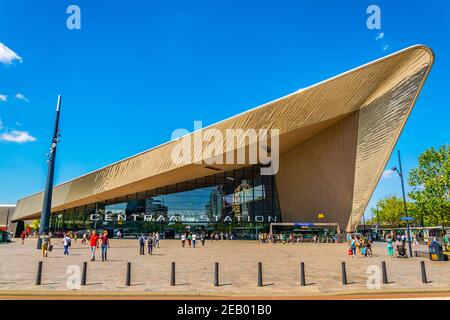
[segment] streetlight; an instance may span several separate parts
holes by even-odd
[[[406,218],[408,243],[409,251],[409,256],[411,257],[413,256],[412,251],[412,247],[410,239],[411,239],[410,225],[409,222],[409,215],[407,210],[407,206],[405,193],[404,184],[403,174],[401,162],[400,151],[399,149],[398,151],[399,168],[396,167],[392,168],[392,171],[396,171],[397,172],[401,179],[402,191],[404,206],[404,210]]]
[[[48,160],[46,161],[48,164],[48,170],[46,184],[45,188],[43,205],[41,215],[39,232],[37,244],[37,249],[41,249],[42,241],[41,236],[49,231],[49,227],[51,211],[52,195],[53,188],[54,172],[56,152],[57,145],[59,141],[60,136],[59,127],[59,121],[61,101],[61,95],[58,95],[56,110],[56,116],[54,129],[51,146],[48,155],[47,153]]]

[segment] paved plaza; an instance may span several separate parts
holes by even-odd
[[[97,253],[97,261],[89,262],[89,247],[80,244],[80,240],[72,244],[69,256],[64,256],[61,239],[53,239],[54,249],[45,260],[40,257],[40,251],[36,249],[36,239],[27,239],[23,246],[18,239],[15,243],[0,245],[0,294],[11,292],[73,292],[67,288],[67,268],[71,265],[77,265],[81,269],[83,261],[88,261],[87,284],[76,292],[146,294],[151,295],[230,296],[302,296],[340,294],[356,292],[377,293],[396,291],[414,292],[421,291],[450,291],[450,262],[433,262],[424,258],[416,258],[404,259],[387,257],[385,243],[374,243],[374,257],[352,259],[347,253],[346,244],[261,244],[251,241],[213,241],[207,240],[204,248],[181,247],[181,242],[176,240],[162,240],[160,248],[155,250],[153,256],[139,255],[138,240],[111,240],[111,247],[108,252],[109,261],[102,263],[100,249]],[[369,290],[367,286],[368,267],[372,265],[381,266],[381,261],[386,261],[389,284],[382,285],[382,289]],[[300,287],[299,270],[300,261],[305,262],[306,276],[306,286]],[[37,264],[43,260],[42,286],[35,286]],[[213,278],[215,261],[220,263],[220,286],[215,288]],[[429,284],[421,283],[420,260],[425,260]],[[257,287],[257,262],[263,262],[263,287]],[[341,277],[341,261],[346,262],[347,268],[348,285],[343,287]],[[176,286],[170,286],[170,269],[172,260],[176,262]],[[132,271],[131,286],[125,286],[127,261],[132,263]]]

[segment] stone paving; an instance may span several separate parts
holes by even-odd
[[[80,240],[72,244],[69,256],[64,256],[61,239],[53,239],[54,249],[47,258],[42,259],[36,247],[36,239],[27,239],[23,246],[18,238],[15,243],[0,245],[0,291],[72,291],[67,288],[67,267],[73,265],[82,266],[83,261],[88,261],[87,286],[81,287],[80,292],[118,292],[198,295],[203,294],[245,295],[278,295],[295,296],[368,290],[367,283],[367,268],[371,265],[381,266],[381,262],[386,260],[389,284],[381,286],[383,290],[450,290],[450,262],[435,262],[422,258],[414,258],[404,259],[387,257],[385,243],[374,243],[374,257],[352,259],[347,253],[346,244],[261,244],[251,241],[213,241],[207,240],[204,248],[181,247],[181,242],[177,240],[163,240],[152,256],[139,255],[138,240],[111,240],[111,247],[108,252],[108,261],[102,263],[100,249],[97,253],[97,261],[89,263],[89,247],[80,244]],[[299,266],[301,260],[305,263],[307,287],[300,287]],[[213,282],[214,262],[220,262],[220,287],[214,287]],[[35,286],[37,264],[43,259],[42,286]],[[346,262],[349,285],[343,287],[341,277],[341,261]],[[421,283],[420,259],[425,261],[429,283],[425,284]],[[257,262],[263,262],[263,287],[257,287]],[[132,285],[128,287],[125,284],[127,262],[132,262]],[[176,262],[176,286],[170,286],[170,268],[172,260]]]

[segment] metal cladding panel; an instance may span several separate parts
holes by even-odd
[[[204,129],[214,128],[219,130],[224,134],[226,129],[243,129],[242,135],[238,136],[236,148],[246,147],[249,141],[245,139],[248,129],[280,129],[280,149],[299,145],[314,135],[362,108],[368,107],[373,101],[377,101],[395,88],[423,70],[428,70],[434,58],[431,50],[423,46],[415,46],[365,65],[310,87],[301,90],[208,127],[201,130],[209,139],[209,132]],[[53,193],[52,212],[97,201],[101,201],[124,195],[183,181],[197,177],[214,173],[204,169],[204,165],[186,164],[175,164],[171,159],[171,151],[179,143],[175,140],[162,145],[55,187]],[[37,193],[18,201],[13,219],[18,220],[39,217],[42,205],[42,193]],[[355,184],[364,191],[355,190],[355,202],[353,212],[355,217],[371,194],[360,178],[355,177]],[[380,158],[388,158],[392,149],[384,148],[380,153]],[[357,161],[356,176],[364,174],[362,164]],[[377,175],[367,175],[371,185],[375,183]],[[194,139],[193,149],[200,146],[201,140]],[[361,145],[359,149],[360,161],[364,159]],[[362,115],[360,121],[367,122],[366,116]],[[384,104],[378,103],[379,108],[385,108]],[[194,132],[188,136],[194,138]],[[380,122],[378,126],[386,126]],[[399,130],[402,126],[402,119]]]
[[[347,226],[347,230],[355,230],[366,208],[372,194],[379,180],[391,153],[401,132],[428,71],[428,66],[426,65],[414,73],[407,77],[399,84],[389,90],[369,104],[361,109],[359,115],[358,141],[357,143],[355,181],[352,213]]]

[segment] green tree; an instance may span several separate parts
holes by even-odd
[[[404,208],[403,199],[392,195],[378,200],[376,207],[371,209],[372,215],[373,216],[369,223],[376,224],[392,226],[396,227],[399,226],[404,226],[406,223],[400,218],[404,216]],[[413,211],[413,204],[407,202],[408,212],[409,210]]]
[[[414,189],[409,193],[409,197],[415,201],[415,208],[421,219],[427,224],[436,225],[440,224],[444,226],[448,225],[450,221],[450,145],[443,145],[437,151],[433,148],[428,149],[419,156],[418,161],[418,167],[410,171],[409,183]]]
[[[40,220],[34,220],[32,226],[30,227],[34,230],[32,231],[38,231],[40,226]]]

